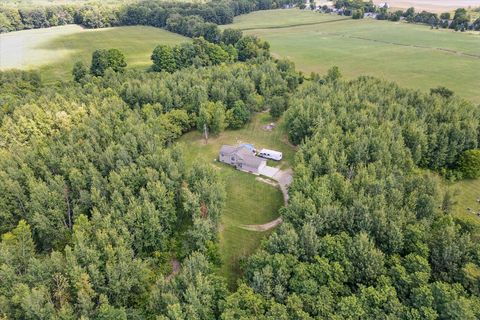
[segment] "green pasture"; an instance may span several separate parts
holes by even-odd
[[[81,60],[89,66],[92,52],[97,49],[108,48],[116,48],[121,50],[126,56],[128,67],[139,68],[148,68],[151,64],[150,56],[155,46],[159,44],[175,45],[184,41],[190,41],[189,38],[158,28],[146,26],[134,26],[97,29],[84,29],[76,24],[58,27],[19,31],[0,35],[0,69],[18,68],[23,69],[40,69],[43,78],[47,83],[57,80],[65,80],[71,78],[71,73],[74,62]]]
[[[246,224],[263,224],[278,218],[278,211],[283,204],[283,196],[279,189],[265,183],[256,180],[256,176],[236,170],[230,166],[216,161],[220,147],[224,144],[251,143],[258,148],[264,147],[282,151],[285,159],[278,165],[287,166],[293,162],[294,149],[288,144],[282,130],[278,127],[271,131],[264,131],[262,127],[272,121],[267,113],[262,113],[257,115],[241,130],[228,130],[215,137],[210,137],[207,144],[200,133],[195,131],[186,134],[178,140],[184,147],[186,151],[187,161],[191,163],[198,161],[211,164],[216,168],[225,182],[227,194],[226,208],[222,216],[220,232],[220,250],[223,264],[218,272],[227,278],[231,287],[235,286],[236,280],[241,274],[239,264],[242,258],[248,256],[257,248],[264,237],[272,231],[258,232],[244,230],[239,227]]]
[[[446,86],[462,96],[475,102],[480,102],[478,91],[480,87],[480,35],[476,33],[457,33],[451,30],[434,30],[427,26],[366,19],[359,20],[347,19],[334,15],[330,15],[292,9],[261,11],[235,18],[235,23],[224,27],[243,29],[245,33],[256,35],[270,42],[272,51],[275,56],[286,57],[295,62],[298,68],[308,74],[315,71],[323,75],[332,65],[337,65],[346,78],[352,78],[362,75],[370,75],[396,82],[405,87],[424,90],[439,86]]]
[[[186,41],[190,41],[186,37],[158,28],[146,26],[130,26],[91,30],[86,30],[82,32],[60,37],[42,45],[44,49],[52,50],[51,54],[55,54],[55,50],[67,50],[71,52],[67,57],[58,60],[58,62],[48,64],[41,69],[43,79],[48,82],[52,80],[65,79],[70,76],[73,65],[75,62],[80,60],[89,65],[92,52],[97,49],[108,48],[116,48],[120,50],[125,54],[128,66],[131,68],[148,68],[151,64],[150,56],[156,45],[161,44],[174,45]]]
[[[256,11],[249,14],[238,16],[234,18],[234,25],[225,25],[221,26],[222,29],[233,27],[244,30],[264,29],[275,28],[287,28],[302,25],[309,25],[325,23],[331,23],[337,21],[351,19],[348,17],[344,17],[336,15],[319,14],[312,11],[301,11],[296,9],[286,10],[281,9],[281,10]]]

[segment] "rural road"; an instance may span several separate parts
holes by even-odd
[[[280,170],[272,177],[278,184],[283,194],[284,200],[285,205],[287,205],[289,197],[288,192],[288,187],[291,183],[293,179],[292,169],[285,170]],[[282,218],[280,217],[265,224],[249,225],[243,225],[239,227],[245,230],[262,232],[269,230],[277,226],[282,223]]]

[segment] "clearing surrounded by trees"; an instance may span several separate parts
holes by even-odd
[[[243,226],[269,223],[279,217],[278,211],[284,203],[282,193],[280,189],[257,180],[255,176],[238,170],[226,164],[215,161],[217,157],[220,146],[224,144],[247,143],[252,143],[256,146],[267,146],[282,151],[284,156],[281,162],[268,161],[269,165],[290,166],[293,162],[294,148],[286,142],[285,132],[277,126],[273,131],[267,131],[262,128],[272,121],[268,113],[259,113],[242,129],[225,131],[217,137],[210,137],[207,145],[200,132],[189,132],[178,140],[188,151],[187,158],[188,162],[200,161],[212,164],[223,179],[226,184],[227,197],[226,202],[226,208],[221,218],[220,247],[221,256],[224,263],[219,270],[219,274],[226,276],[229,281],[230,286],[234,286],[236,280],[240,274],[239,263],[240,259],[249,256],[260,244],[261,240],[271,232],[270,230],[262,232],[245,230]]]

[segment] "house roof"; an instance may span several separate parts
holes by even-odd
[[[266,161],[265,159],[255,156],[251,151],[244,147],[242,147],[236,152],[239,157],[243,160],[245,164],[251,167],[257,167],[262,163]]]
[[[227,145],[222,145],[221,150],[220,148],[220,153],[229,154],[234,153],[238,148],[238,147]]]
[[[249,148],[243,145],[239,146],[237,146],[223,145],[220,150],[220,154],[221,153],[228,155],[235,154],[242,160],[245,165],[252,167],[257,167],[261,165],[262,163],[266,162],[266,160],[255,155],[252,152]]]

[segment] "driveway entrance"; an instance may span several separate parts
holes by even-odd
[[[259,170],[259,174],[273,179],[276,174],[280,171],[278,168],[267,166],[265,165],[264,167]]]

